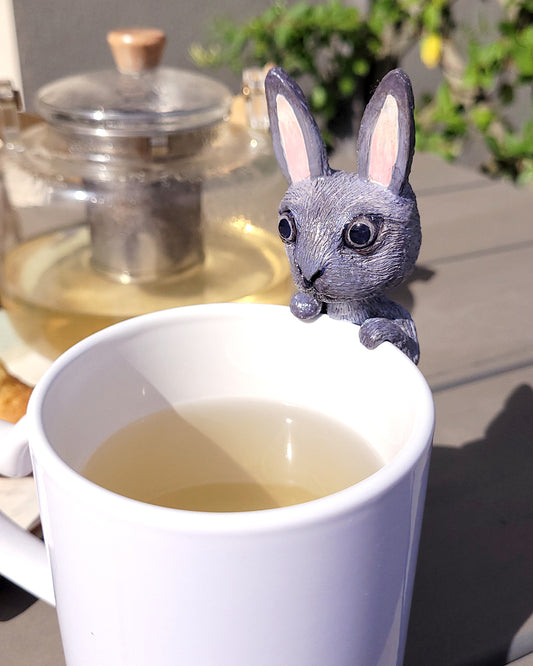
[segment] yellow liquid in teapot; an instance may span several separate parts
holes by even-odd
[[[281,241],[273,235],[241,218],[233,218],[205,236],[205,263],[184,272],[144,284],[114,282],[93,269],[90,260],[91,253],[89,231],[85,225],[40,236],[24,243],[7,253],[4,258],[1,302],[17,332],[26,343],[49,358],[54,358],[83,338],[105,327],[133,316],[167,308],[202,303],[235,301],[285,304],[289,302],[292,286],[287,259]]]

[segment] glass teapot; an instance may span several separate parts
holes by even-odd
[[[235,100],[224,85],[198,73],[158,66],[166,36],[154,28],[111,32],[107,37],[118,69],[69,77],[44,86],[37,94],[37,110],[42,121],[22,130],[10,96],[0,95],[0,130],[4,143],[0,155],[0,200],[1,302],[19,335],[30,345],[51,359],[85,336],[112,323],[141,313],[187,304],[228,301],[289,302],[291,283],[283,247],[276,234],[277,206],[287,186],[273,157],[265,107],[260,98],[263,77],[248,71],[248,105]]]

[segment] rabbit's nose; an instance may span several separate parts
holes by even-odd
[[[316,280],[324,273],[324,269],[323,268],[318,270],[314,273],[313,274],[310,279],[308,279],[302,274],[303,281],[304,283],[304,287],[307,288],[312,287]]]

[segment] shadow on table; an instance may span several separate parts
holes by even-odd
[[[533,388],[522,384],[512,392],[501,411],[489,425],[483,439],[467,443],[460,449],[435,446],[432,456],[425,514],[421,540],[406,654],[404,666],[499,666],[533,648],[533,636],[523,637],[515,654],[508,654],[513,637],[533,612]]]
[[[410,287],[411,284],[415,282],[428,282],[434,277],[435,273],[432,269],[419,265],[417,265],[412,273],[407,280],[398,287],[396,287],[387,292],[387,296],[404,307],[411,313],[413,312],[415,304],[414,297]]]
[[[4,622],[12,619],[24,611],[37,601],[37,598],[32,595],[0,575],[0,622]]]

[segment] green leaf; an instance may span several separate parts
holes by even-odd
[[[328,99],[327,92],[324,86],[320,85],[316,85],[312,90],[311,99],[312,106],[316,109],[320,109],[325,107]]]
[[[486,132],[494,120],[495,119],[495,115],[494,111],[486,106],[478,106],[473,108],[470,112],[471,119],[476,127],[482,132]]]
[[[533,51],[533,26],[529,26],[516,35],[513,44],[511,52],[514,62],[521,76],[526,80],[533,77],[533,59],[532,55]]]
[[[370,69],[370,65],[368,60],[359,58],[353,61],[352,66],[352,72],[358,77],[364,77],[369,73]]]
[[[433,2],[426,6],[422,13],[423,20],[424,26],[427,32],[434,33],[438,33],[441,25],[442,15],[441,9],[438,5],[438,3]]]
[[[485,142],[489,150],[494,156],[499,157],[501,156],[501,152],[500,145],[499,141],[494,137],[490,135],[485,135]]]
[[[339,90],[342,96],[346,98],[350,97],[354,92],[356,88],[356,84],[355,80],[351,77],[347,76],[342,76],[339,81]]]
[[[280,49],[286,49],[294,34],[291,26],[285,23],[282,23],[275,28],[274,35],[274,39],[276,46]]]

